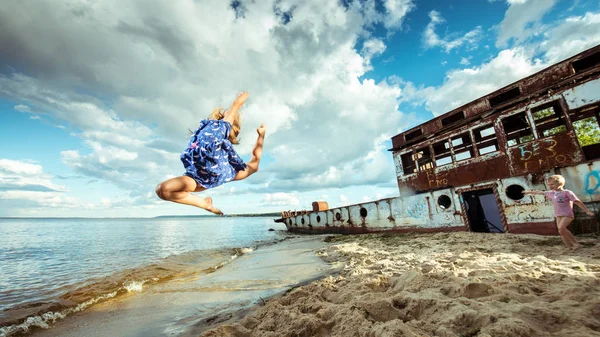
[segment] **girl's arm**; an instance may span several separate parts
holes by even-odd
[[[528,194],[541,195],[545,195],[544,191],[537,191],[529,190],[525,190],[521,192],[524,194]]]
[[[585,213],[590,216],[594,216],[594,213],[588,209],[584,203],[579,200],[573,201],[574,205],[575,204],[583,210],[584,210]]]
[[[237,97],[234,101],[229,109],[225,112],[224,117],[223,119],[233,124],[237,111],[241,108],[249,96],[248,92],[241,92],[239,93],[238,93]]]
[[[262,154],[266,129],[263,123],[257,130],[258,136],[256,143],[252,152],[251,160],[248,163],[246,169],[242,171],[238,171],[233,180],[242,180],[257,172],[258,170]]]

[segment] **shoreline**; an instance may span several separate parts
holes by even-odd
[[[76,336],[91,337],[109,335],[270,337],[281,336],[472,336],[489,337],[512,336],[600,336],[600,237],[578,237],[583,247],[575,252],[565,250],[559,237],[530,234],[492,234],[457,232],[426,234],[396,234],[386,233],[357,235],[299,236],[256,250],[212,274],[198,278],[181,280],[147,289],[141,294],[104,302],[55,324],[51,329],[33,331],[30,336]],[[273,278],[274,273],[280,275],[279,281]]]
[[[228,336],[242,337],[259,336],[482,336],[600,336],[600,239],[596,237],[578,237],[583,247],[573,253],[564,249],[559,237],[528,234],[490,234],[460,232],[427,234],[368,234],[357,236],[337,236],[329,240],[331,245],[316,251],[325,261],[342,263],[346,266],[339,275],[327,277],[297,288],[254,309],[235,323],[219,324],[199,335],[205,337]]]
[[[197,273],[173,279],[141,289],[141,292],[126,295],[93,305],[84,311],[73,314],[57,322],[47,329],[33,328],[27,335],[32,336],[82,336],[86,337],[105,336],[163,336],[167,335],[188,336],[196,336],[212,324],[219,322],[232,322],[240,319],[257,304],[262,303],[275,296],[299,285],[309,283],[334,271],[333,267],[315,255],[315,251],[327,245],[323,237],[304,237],[294,236],[270,245],[262,246],[237,258],[211,273]]]

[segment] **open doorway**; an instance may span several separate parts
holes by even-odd
[[[496,200],[494,192],[492,188],[483,189],[472,191],[462,193],[462,198],[466,208],[471,232],[497,233],[504,233],[499,209]]]

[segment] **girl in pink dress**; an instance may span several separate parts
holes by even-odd
[[[558,231],[564,243],[569,249],[574,250],[578,249],[580,245],[577,241],[572,233],[567,228],[574,219],[573,204],[575,204],[586,212],[587,215],[594,216],[594,213],[587,208],[572,191],[564,189],[565,180],[563,176],[559,175],[553,175],[547,179],[547,184],[551,191],[523,191],[523,194],[532,194],[543,195],[552,200],[554,208],[554,213],[556,220]]]

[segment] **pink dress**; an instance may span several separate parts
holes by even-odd
[[[566,217],[574,218],[573,207],[573,201],[579,201],[578,197],[570,190],[563,190],[561,191],[545,191],[544,194],[547,197],[552,200],[554,208],[554,214],[557,218],[559,216]]]

